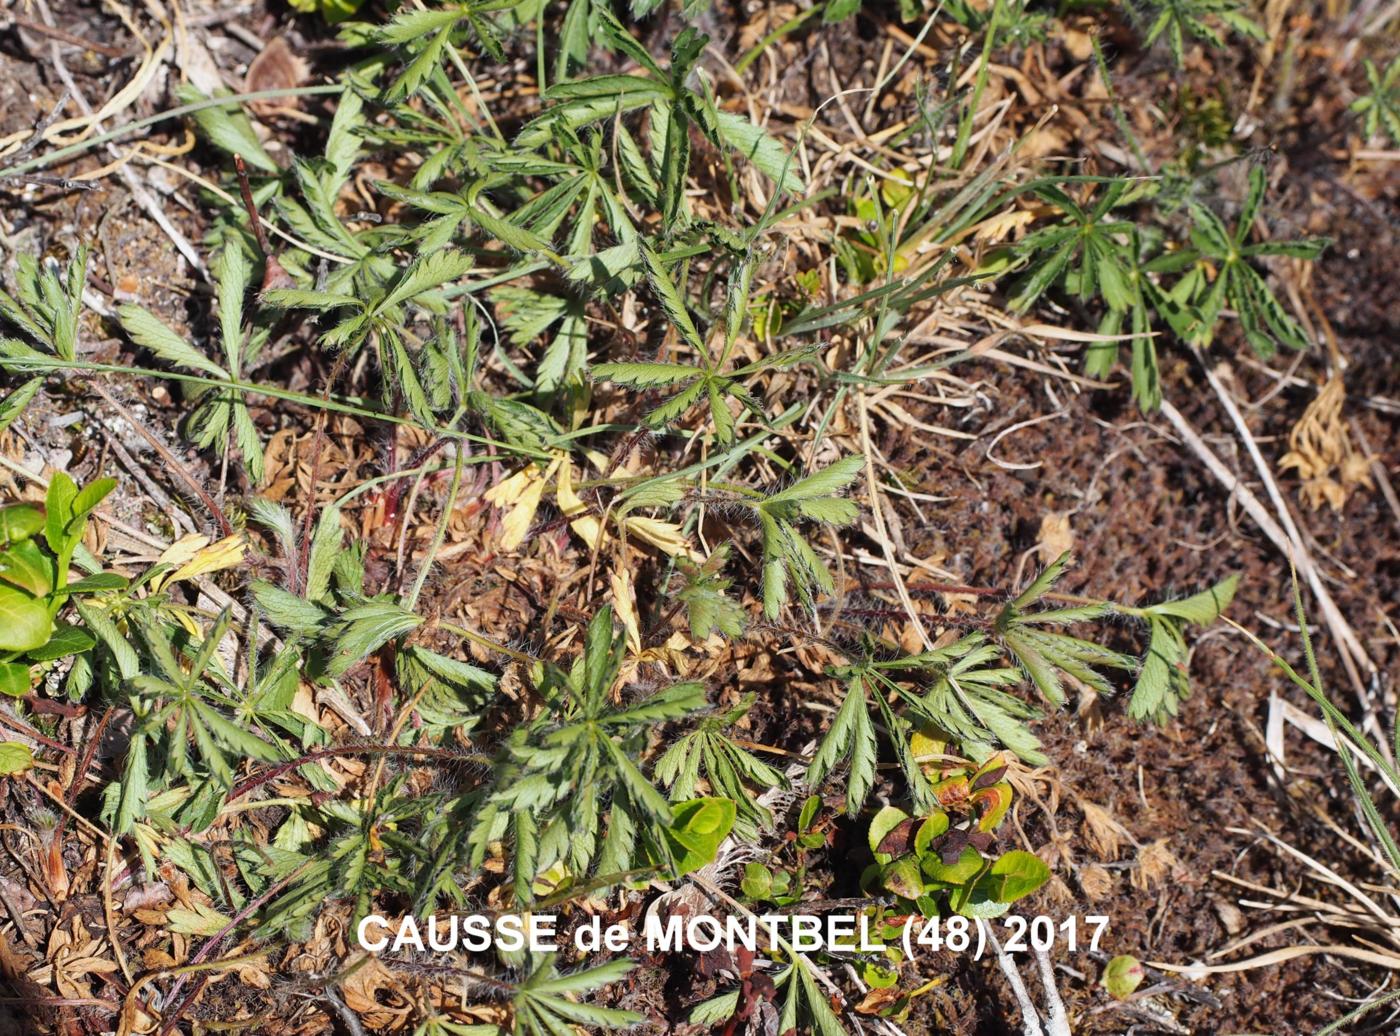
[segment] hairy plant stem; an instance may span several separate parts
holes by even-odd
[[[360,745],[348,745],[316,750],[289,761],[272,766],[260,773],[246,779],[232,788],[225,801],[230,803],[267,783],[302,766],[325,759],[343,756],[366,755],[382,755],[426,758],[446,762],[465,762],[481,765],[490,765],[490,757],[480,753],[469,753],[428,746],[417,747],[405,746],[364,744]]]

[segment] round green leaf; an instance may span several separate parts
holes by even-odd
[[[28,746],[17,742],[0,743],[0,775],[7,776],[17,776],[23,774],[33,766],[33,759],[31,751]]]
[[[1101,983],[1109,994],[1117,1000],[1125,1000],[1135,991],[1144,978],[1145,972],[1143,966],[1135,957],[1128,955],[1119,955],[1110,960],[1103,973]]]
[[[750,862],[744,866],[744,876],[741,881],[740,886],[743,893],[751,899],[758,900],[766,899],[771,893],[773,884],[771,872],[763,864],[756,862]]]
[[[924,874],[931,880],[950,885],[961,885],[975,877],[984,866],[984,860],[974,847],[966,846],[953,864],[944,864],[936,852],[923,857],[922,863]]]
[[[0,508],[0,541],[7,543],[15,543],[31,537],[44,527],[45,517],[42,508],[31,504],[12,504]]]
[[[1020,850],[1012,850],[994,862],[985,880],[993,899],[1003,903],[1014,902],[1036,891],[1050,879],[1050,869],[1037,855]]]
[[[735,802],[724,798],[700,798],[676,804],[672,808],[672,824],[663,831],[679,874],[687,874],[714,861],[720,844],[732,828],[737,812]]]
[[[913,856],[904,856],[886,866],[882,875],[882,883],[885,889],[906,899],[915,900],[924,893],[924,885],[918,863]]]
[[[53,566],[51,560],[43,553],[35,540],[30,539],[19,543],[14,543],[0,553],[0,580],[25,591],[33,596],[40,597],[47,595],[53,587]]]
[[[909,818],[908,814],[895,806],[885,806],[872,818],[869,829],[868,836],[869,845],[872,852],[881,856],[879,848],[881,843],[888,834]]]
[[[49,637],[51,623],[47,609],[43,603],[17,589],[0,584],[0,651],[29,651],[45,645]]]
[[[22,697],[30,691],[32,684],[29,667],[19,663],[2,663],[0,667],[0,693],[8,696],[17,698]]]
[[[894,986],[898,981],[898,970],[872,962],[864,962],[860,968],[861,977],[866,984],[873,989],[882,989]]]
[[[919,827],[915,835],[914,844],[914,850],[917,855],[922,856],[928,852],[929,846],[933,839],[943,834],[948,830],[950,821],[948,816],[945,812],[937,811],[924,821]]]

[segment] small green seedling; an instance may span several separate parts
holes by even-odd
[[[993,917],[1005,912],[1010,904],[1037,891],[1050,877],[1049,867],[1034,854],[1019,850],[997,853],[995,835],[1011,804],[1014,791],[1004,779],[1006,766],[996,757],[977,768],[934,769],[938,780],[931,784],[940,806],[919,819],[894,806],[883,807],[872,819],[867,837],[876,862],[863,874],[862,885],[870,891],[882,891],[896,896],[895,914],[917,912],[929,917],[953,913],[971,917]]]
[[[20,502],[0,508],[0,692],[18,698],[31,691],[37,665],[84,652],[96,643],[89,631],[57,617],[72,596],[126,587],[126,579],[113,573],[100,573],[90,557],[84,559],[94,572],[74,583],[69,581],[75,554],[80,552],[87,518],[116,484],[111,478],[98,480],[81,489],[63,472],[51,480],[44,507]]]

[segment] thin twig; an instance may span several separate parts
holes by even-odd
[[[72,46],[115,59],[132,57],[130,53],[115,47],[89,40],[62,29],[44,24],[15,13],[9,13],[6,17],[12,23],[23,29],[37,33],[59,42],[66,43]]]
[[[190,488],[219,525],[222,535],[229,536],[233,534],[233,527],[225,514],[201,483],[190,474],[164,443],[132,414],[130,410],[117,400],[98,381],[94,380],[89,382],[94,390],[128,422],[156,451],[174,474]]]

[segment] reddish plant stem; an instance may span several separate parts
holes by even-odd
[[[396,481],[384,490],[384,524],[391,527],[397,522],[403,495],[406,488],[405,481],[401,479]],[[408,460],[407,470],[412,470],[422,466],[447,443],[448,439],[439,437],[423,447]],[[399,470],[394,466],[393,445],[391,441],[391,452],[389,460],[390,474]]]
[[[28,724],[0,710],[0,723],[10,727],[30,738],[46,746],[69,755],[76,754],[73,749],[49,738]]]
[[[232,802],[258,787],[300,767],[323,759],[364,754],[431,758],[449,762],[485,763],[489,761],[487,757],[477,753],[464,753],[442,748],[383,745],[349,745],[313,751],[293,760],[278,764],[235,785],[225,801]]]
[[[55,715],[70,719],[80,717],[86,713],[86,707],[79,705],[72,705],[67,703],[38,697],[32,693],[24,697],[25,704],[36,713],[41,714]]]
[[[193,965],[202,964],[213,950],[222,944],[238,925],[299,877],[309,864],[303,865],[244,906],[222,929],[207,941],[189,962]],[[194,990],[174,1008],[169,1017],[164,1020],[157,1036],[167,1036],[177,1025],[182,1014],[193,1002],[209,979],[202,975]],[[167,999],[173,1003],[183,987],[188,973],[178,977]]]
[[[109,707],[102,715],[93,731],[84,735],[88,742],[67,794],[68,801],[71,806],[81,790],[82,784],[97,752],[113,712],[113,707]]]
[[[266,238],[251,190],[250,183],[243,157],[239,154],[234,154],[234,160],[243,203],[248,215],[252,232],[260,250],[264,257],[268,257],[269,253]]]

